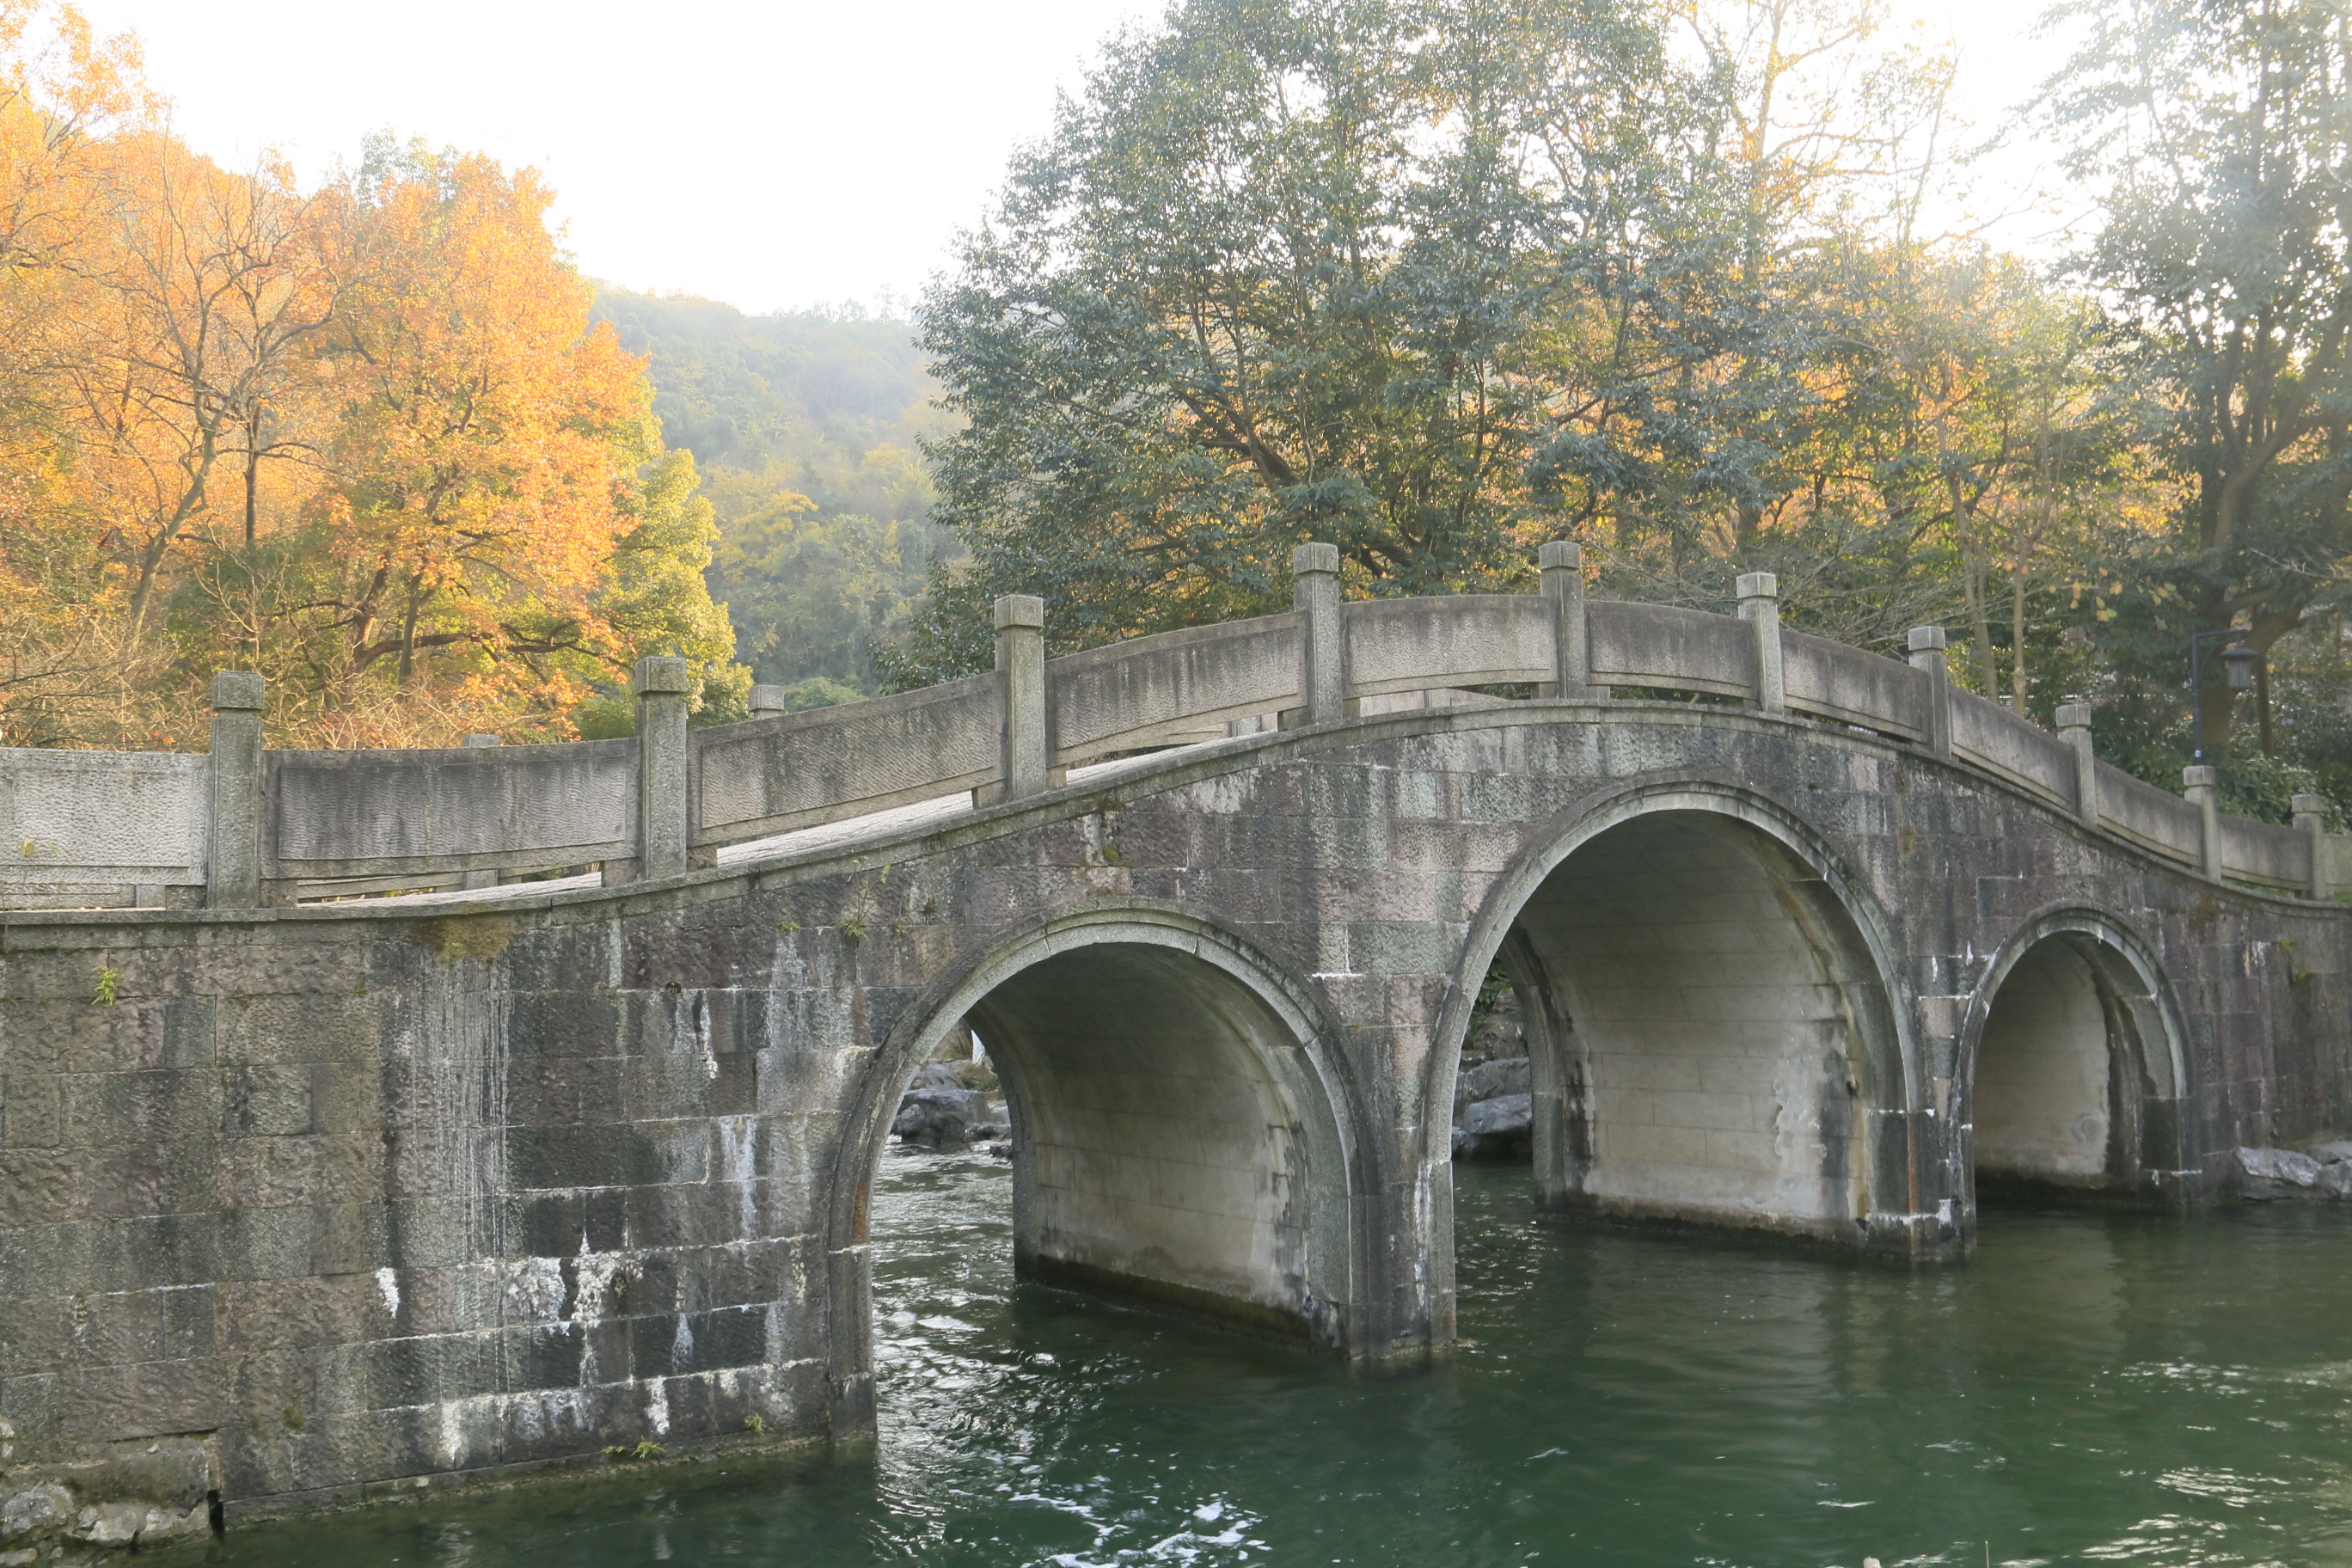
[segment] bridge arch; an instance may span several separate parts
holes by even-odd
[[[1687,777],[1639,781],[1574,808],[1496,884],[1473,926],[1426,1084],[1431,1107],[1447,1106],[1478,980],[1498,956],[1520,995],[1534,1089],[1534,1144],[1539,1201],[1553,1209],[1790,1232],[1850,1243],[1877,1243],[1888,1215],[1908,1217],[1920,1206],[1905,1121],[1920,1102],[1918,1068],[1887,923],[1875,902],[1796,813],[1744,784]],[[1442,1182],[1447,1150],[1432,1139],[1423,1168]]]
[[[1254,946],[1206,920],[1161,907],[1107,907],[1040,921],[1007,938],[910,1007],[869,1065],[837,1146],[829,1226],[835,1430],[871,1427],[871,1329],[867,1203],[897,1101],[914,1071],[969,1016],[1000,1071],[1013,1124],[1015,1264],[1021,1274],[1349,1350],[1363,1337],[1363,1261],[1353,1234],[1354,1196],[1369,1185],[1358,1100],[1327,1044],[1336,1032],[1309,990]]]
[[[2046,910],[2026,923],[1997,951],[1971,995],[1961,1038],[1963,1119],[1969,1130],[1971,1180],[2157,1195],[2175,1187],[2189,1159],[2186,1111],[2191,1090],[2179,1016],[2156,951],[2126,923],[2096,909],[2071,907]]]

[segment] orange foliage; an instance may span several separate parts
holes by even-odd
[[[98,41],[77,13],[28,0],[0,0],[0,744],[157,744],[200,734],[202,689],[213,668],[257,668],[274,681],[273,719],[281,734],[341,743],[439,740],[487,726],[523,735],[567,733],[571,709],[645,651],[687,652],[725,685],[732,673],[698,574],[709,548],[683,455],[663,460],[643,364],[589,319],[592,289],[559,254],[538,176],[488,160],[373,142],[362,167],[305,192],[279,159],[236,173],[195,153],[170,134],[127,40]],[[647,577],[635,545],[651,497],[670,498],[658,536],[686,568]],[[671,585],[652,608],[635,576]]]

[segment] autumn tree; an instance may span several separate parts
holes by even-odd
[[[257,668],[272,679],[277,732],[327,743],[412,743],[480,729],[559,737],[646,652],[683,654],[703,669],[707,711],[740,710],[749,672],[732,664],[732,630],[703,583],[716,533],[689,456],[663,451],[643,363],[589,316],[592,289],[559,252],[537,176],[487,159],[373,142],[359,169],[306,190],[277,159],[230,172],[184,145],[136,79],[133,51],[94,42],[71,11],[0,7],[0,318],[11,330],[0,358],[0,650],[12,659],[0,691],[10,742],[173,745],[200,735],[204,679],[223,665]]]

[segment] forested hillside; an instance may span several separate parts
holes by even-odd
[[[938,553],[956,554],[953,535],[927,522],[934,494],[919,445],[950,429],[908,321],[846,312],[751,316],[717,301],[604,289],[594,309],[629,351],[647,356],[666,441],[695,455],[720,532],[709,585],[731,613],[740,651],[761,680],[786,684],[793,706],[814,706],[876,691],[875,647],[906,625]]]

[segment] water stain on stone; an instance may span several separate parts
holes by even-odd
[[[468,916],[431,920],[420,922],[411,932],[412,939],[447,963],[465,959],[490,960],[499,956],[512,939],[516,930],[512,920],[496,916]]]

